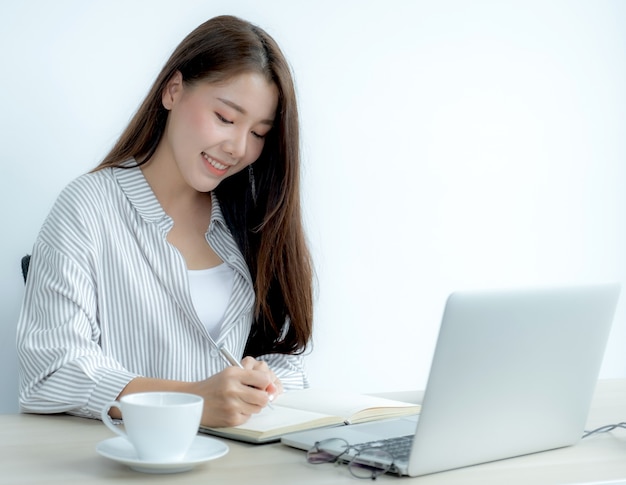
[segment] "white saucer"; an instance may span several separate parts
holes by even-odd
[[[224,456],[229,450],[228,446],[219,440],[204,436],[196,436],[189,450],[186,454],[183,460],[172,462],[152,462],[139,459],[135,450],[128,440],[122,437],[117,437],[108,439],[101,442],[97,445],[96,450],[102,456],[127,465],[132,469],[140,472],[149,473],[177,473],[187,471],[193,468],[195,465]]]

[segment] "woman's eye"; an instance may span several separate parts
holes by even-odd
[[[263,139],[267,136],[266,135],[262,135],[258,133],[253,131],[252,133],[254,137],[258,138],[259,139]]]
[[[220,114],[216,112],[215,114],[219,121],[220,121],[227,124],[232,124],[233,122],[225,118]]]

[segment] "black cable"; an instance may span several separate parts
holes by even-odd
[[[589,436],[594,434],[607,432],[612,431],[618,428],[622,428],[626,429],[626,422],[620,422],[620,423],[608,425],[605,425],[601,427],[589,431],[585,431],[582,437],[583,438],[585,438]]]

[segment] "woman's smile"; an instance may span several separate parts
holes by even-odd
[[[202,156],[205,161],[205,165],[209,170],[216,175],[220,176],[225,174],[228,170],[229,166],[222,163],[216,159],[204,152],[202,152]]]

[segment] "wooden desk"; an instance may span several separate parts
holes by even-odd
[[[94,448],[99,441],[112,437],[112,433],[100,422],[67,416],[21,415],[0,415],[0,484],[86,484],[125,483],[142,484],[146,483],[262,485],[353,484],[362,482],[350,476],[346,466],[320,465],[307,465],[303,452],[275,444],[255,446],[229,441],[230,451],[225,457],[206,463],[188,472],[171,475],[152,475],[139,473],[98,455]],[[389,476],[380,477],[377,482],[416,483],[423,485],[445,484],[516,485],[567,484],[626,479],[626,430],[617,430],[588,438],[575,446],[412,479]],[[589,418],[588,429],[626,420],[626,379],[600,381]]]

